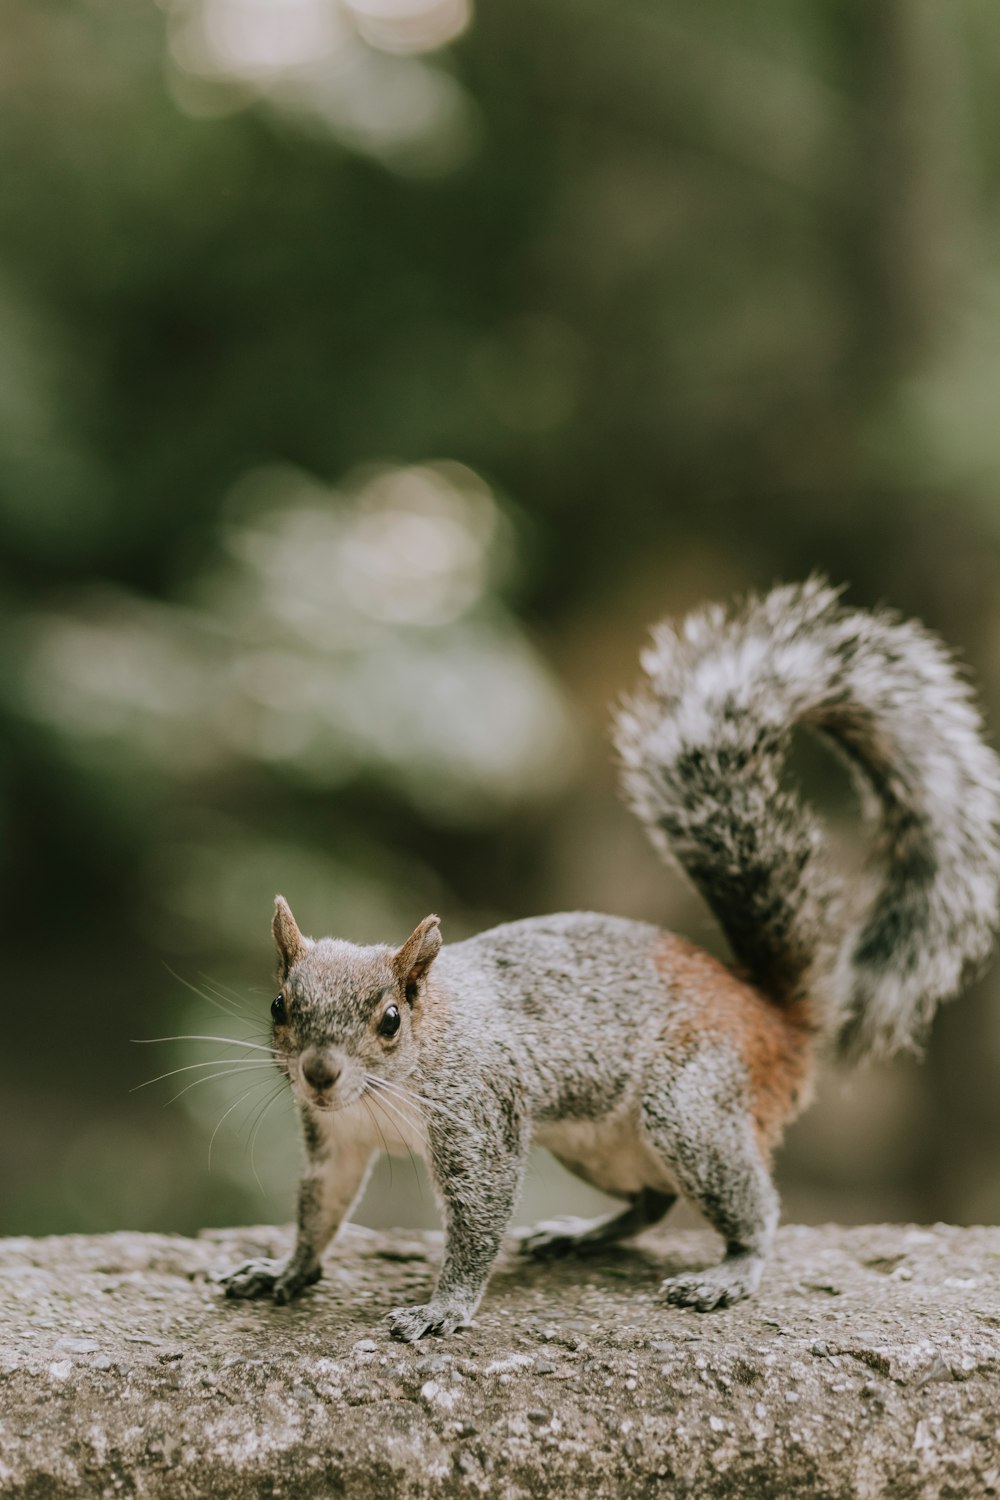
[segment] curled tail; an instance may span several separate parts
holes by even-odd
[[[811,994],[818,1006],[820,1024],[844,1055],[889,1054],[919,1042],[939,1002],[953,995],[990,952],[996,925],[1000,871],[1000,761],[982,739],[980,717],[943,644],[920,626],[887,613],[847,609],[821,579],[752,599],[732,616],[716,606],[688,617],[678,632],[661,624],[642,660],[646,681],[616,717],[615,734],[627,797],[658,847],[681,865],[716,914],[739,962],[758,986],[781,1004]],[[819,823],[780,779],[792,730],[807,725],[833,741],[878,801],[880,816],[875,893],[859,916],[850,916],[841,884],[827,867]]]

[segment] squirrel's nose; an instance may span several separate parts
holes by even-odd
[[[328,1057],[321,1052],[311,1050],[302,1057],[301,1072],[307,1083],[318,1092],[324,1091],[335,1084],[340,1075],[341,1069],[332,1065]]]

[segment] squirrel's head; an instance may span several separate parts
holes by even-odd
[[[357,1102],[369,1087],[405,1077],[414,1066],[414,1034],[426,996],[427,974],[442,945],[438,916],[428,915],[398,949],[383,945],[365,947],[330,938],[315,941],[302,935],[287,902],[276,896],[272,930],[278,955],[280,991],[272,1003],[273,1045],[278,1064],[287,1074],[296,1097],[318,1110],[335,1110]]]

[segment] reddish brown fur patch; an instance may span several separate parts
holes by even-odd
[[[673,1003],[665,1039],[683,1056],[723,1042],[735,1047],[747,1071],[755,1129],[762,1149],[767,1155],[778,1142],[784,1126],[806,1104],[813,1071],[813,1019],[807,1001],[798,1001],[779,1007],[714,957],[678,936],[666,933],[655,943],[653,956]]]

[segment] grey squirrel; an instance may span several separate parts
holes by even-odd
[[[953,995],[992,948],[1000,880],[1000,763],[982,739],[980,718],[943,645],[920,626],[889,614],[848,609],[822,579],[752,598],[731,614],[715,606],[688,618],[678,632],[661,624],[642,659],[645,681],[615,720],[626,797],[659,849],[681,866],[716,915],[733,952],[732,967],[651,924],[577,912],[512,922],[443,948],[438,916],[427,916],[400,948],[303,937],[284,898],[276,897],[273,926],[282,989],[272,1004],[274,1056],[298,1103],[306,1143],[296,1243],[287,1261],[252,1260],[222,1278],[228,1296],[290,1300],[321,1275],[320,1255],[356,1201],[378,1148],[419,1150],[427,1161],[447,1226],[443,1264],[430,1302],[390,1313],[390,1333],[405,1340],[453,1332],[474,1316],[517,1201],[530,1144],[546,1145],[570,1171],[626,1202],[623,1210],[574,1234],[540,1231],[522,1245],[537,1256],[610,1243],[657,1221],[682,1193],[700,1209],[726,1242],[721,1264],[664,1281],[666,1300],[706,1311],[750,1295],[758,1286],[779,1215],[768,1163],[785,1125],[808,1101],[815,1052],[825,1042],[848,1059],[890,1054],[920,1040],[939,1001]],[[791,731],[798,724],[817,730],[839,748],[881,813],[875,874],[858,911],[827,865],[818,823],[780,779]]]

